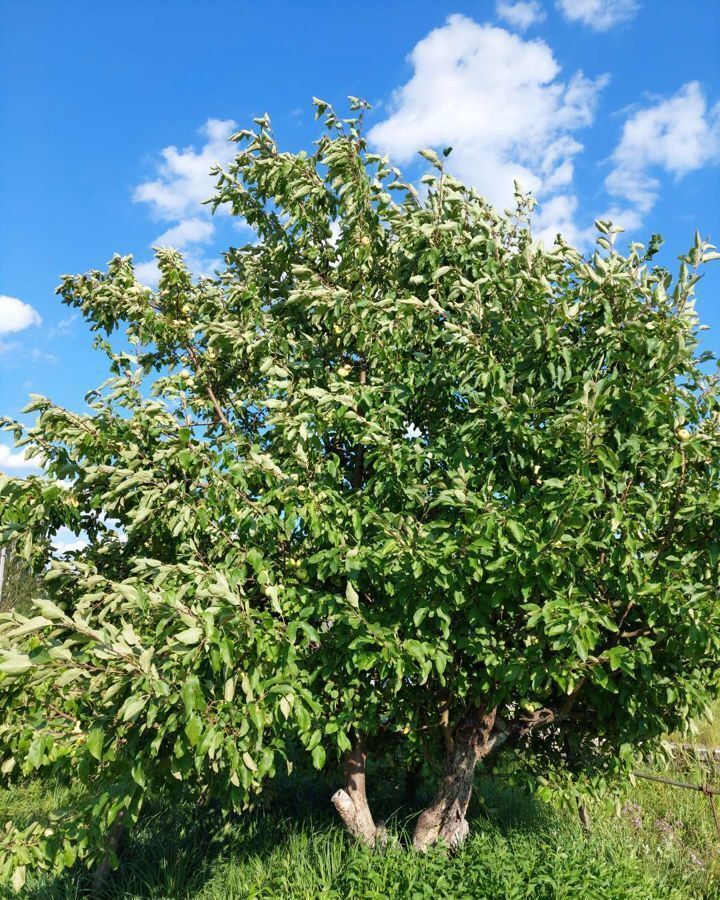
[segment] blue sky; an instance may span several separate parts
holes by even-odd
[[[90,331],[53,296],[61,274],[103,267],[114,252],[133,253],[146,280],[152,282],[152,243],[181,245],[197,272],[210,271],[220,248],[243,240],[243,230],[226,218],[210,219],[199,201],[213,192],[208,165],[228,159],[227,133],[267,110],[282,144],[297,150],[318,134],[311,107],[313,94],[341,106],[348,93],[367,98],[375,107],[369,119],[371,141],[415,176],[420,171],[414,151],[427,146],[452,144],[455,171],[501,204],[508,199],[514,174],[542,201],[536,230],[549,237],[558,229],[580,244],[587,243],[594,218],[610,213],[628,229],[624,238],[644,240],[658,230],[667,240],[663,261],[669,264],[689,246],[696,227],[720,245],[720,10],[716,0],[505,0],[336,3],[151,0],[21,3],[3,0],[0,39],[0,415],[18,416],[29,392],[44,394],[69,407],[82,408],[84,393],[105,379],[104,358],[92,351]],[[706,346],[720,352],[719,262],[699,287],[698,313],[709,326]],[[27,466],[0,435],[0,469],[21,473]]]

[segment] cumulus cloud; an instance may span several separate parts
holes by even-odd
[[[432,31],[416,45],[409,57],[413,70],[412,78],[394,94],[390,116],[370,130],[369,138],[382,152],[389,153],[397,163],[407,163],[420,147],[452,145],[449,168],[501,208],[512,203],[514,178],[541,200],[544,233],[579,234],[579,229],[567,218],[577,204],[572,189],[574,158],[583,148],[573,134],[592,123],[598,95],[608,79],[604,76],[591,80],[578,71],[566,81],[559,79],[560,68],[549,46],[542,39],[526,40],[499,27],[478,23],[461,15],[452,15],[445,25]],[[551,221],[552,210],[563,214],[560,220]]]
[[[57,554],[79,551],[85,548],[90,543],[84,533],[77,535],[65,526],[61,526],[53,538],[52,543],[54,549]]]
[[[134,267],[135,276],[138,282],[146,287],[155,288],[159,282],[160,274],[156,261],[154,259],[140,262],[135,262]]]
[[[629,228],[637,227],[656,202],[661,187],[657,174],[666,172],[678,179],[691,172],[720,161],[720,101],[710,108],[698,82],[688,82],[672,97],[659,100],[635,112],[626,120],[619,143],[612,155],[613,168],[604,181],[608,193],[618,199],[620,205],[613,208],[607,215]]]
[[[171,246],[177,249],[182,249],[191,244],[208,242],[212,239],[214,232],[213,224],[205,219],[195,218],[190,218],[182,221],[159,236],[156,240],[157,246]]]
[[[605,31],[632,18],[639,8],[638,0],[557,0],[557,7],[567,19],[573,22],[578,22],[598,31]]]
[[[17,298],[5,295],[0,295],[0,335],[18,332],[31,326],[41,324],[41,317],[33,307]]]
[[[22,473],[39,472],[40,469],[36,461],[27,458],[24,451],[18,452],[14,452],[11,447],[0,443],[0,471],[12,473]]]
[[[548,246],[553,244],[559,233],[565,240],[576,247],[582,247],[591,242],[595,233],[594,225],[588,223],[580,226],[577,221],[577,215],[579,203],[576,196],[571,194],[559,194],[550,198],[541,205],[534,218],[533,225],[533,235],[544,242]]]
[[[162,149],[157,179],[142,183],[135,190],[133,196],[135,201],[149,204],[153,212],[159,219],[167,221],[181,220],[189,214],[196,215],[203,202],[212,196],[214,183],[209,173],[214,165],[227,163],[233,158],[235,146],[227,140],[237,126],[233,120],[208,119],[199,132],[207,139],[198,151],[193,145],[180,149],[172,145]]]
[[[546,17],[545,11],[538,0],[517,0],[513,2],[509,0],[497,0],[496,5],[496,12],[499,18],[506,22],[512,27],[523,31],[530,27],[543,21]]]
[[[212,242],[215,235],[215,224],[210,220],[211,212],[203,203],[213,195],[215,179],[210,175],[210,169],[217,165],[225,165],[233,159],[236,148],[228,139],[237,126],[233,120],[208,119],[200,131],[205,141],[199,149],[190,146],[179,149],[175,146],[168,146],[161,151],[156,177],[137,186],[133,193],[134,202],[147,204],[154,218],[171,226],[153,241],[153,246],[171,246],[184,252],[186,262],[195,274],[210,274],[218,261],[206,257],[201,246]],[[136,275],[141,282],[153,286],[157,283],[158,273],[154,261],[150,260],[136,264]]]

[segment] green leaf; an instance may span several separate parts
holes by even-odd
[[[413,614],[413,622],[418,628],[426,616],[428,612],[428,608],[424,606],[420,606]]]
[[[54,603],[49,600],[40,598],[34,598],[32,602],[38,609],[43,616],[51,620],[62,619],[66,617],[64,612]]]
[[[425,149],[418,151],[421,156],[433,165],[436,169],[442,169],[442,163],[438,155],[434,150],[430,149]]]
[[[14,868],[12,876],[12,887],[16,892],[20,892],[26,883],[26,874],[27,870],[25,865],[19,865]]]
[[[196,713],[193,713],[188,720],[185,726],[185,733],[192,747],[198,744],[202,731],[202,723],[199,717]]]
[[[525,535],[525,531],[521,525],[517,522],[512,520],[508,520],[506,524],[507,529],[509,530],[512,535],[518,542],[522,541]]]
[[[346,584],[345,598],[350,605],[356,608],[359,606],[359,596],[352,583],[348,580]]]
[[[103,745],[104,739],[104,732],[102,728],[96,727],[91,730],[88,735],[87,744],[88,751],[96,760],[100,761],[102,758]]]
[[[124,706],[122,720],[126,722],[134,720],[143,709],[147,702],[147,698],[140,696],[130,699]]]
[[[312,751],[312,759],[314,767],[319,770],[323,768],[326,758],[326,751],[319,743]]]
[[[45,753],[45,741],[43,737],[36,737],[31,743],[28,749],[27,756],[27,761],[29,765],[36,769],[42,765]]]
[[[29,656],[8,651],[0,651],[3,654],[0,657],[0,672],[8,674],[21,674],[33,668],[33,663]]]
[[[7,632],[7,637],[13,639],[19,638],[43,629],[52,624],[50,620],[42,616],[38,616],[30,619],[21,625]]]
[[[198,643],[203,636],[203,630],[198,627],[191,627],[175,635],[175,639],[186,645],[193,645]]]
[[[223,692],[224,700],[228,702],[232,701],[235,695],[236,683],[235,677],[230,677],[225,681],[224,686]]]
[[[626,647],[620,646],[616,646],[606,651],[605,655],[609,661],[611,670],[614,671],[620,667],[622,659],[628,652]]]

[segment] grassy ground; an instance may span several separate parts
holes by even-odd
[[[717,704],[712,712],[712,717],[706,720],[704,719],[697,723],[697,733],[691,736],[690,742],[696,745],[716,748],[720,747],[720,704]]]
[[[211,814],[199,814],[192,805],[173,808],[158,802],[122,847],[122,869],[115,874],[107,893],[108,899],[231,900],[387,900],[443,900],[519,900],[526,897],[535,900],[682,900],[693,897],[720,900],[720,842],[715,833],[707,800],[703,795],[641,781],[616,808],[592,808],[593,833],[584,836],[574,815],[545,806],[494,779],[481,780],[473,810],[472,835],[461,851],[451,858],[437,851],[423,857],[403,852],[398,845],[411,825],[408,810],[392,809],[392,797],[385,801],[391,842],[384,855],[370,853],[350,843],[334,821],[328,807],[329,786],[315,782],[297,782],[267,810],[244,817],[220,836]],[[0,820],[10,815],[17,822],[38,808],[54,807],[66,800],[65,791],[35,784],[21,790],[0,792]],[[36,877],[30,880],[24,897],[36,900],[66,900],[83,896],[88,877],[77,869],[58,878]],[[682,778],[697,778],[698,773],[684,771]]]

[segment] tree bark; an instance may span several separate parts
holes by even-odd
[[[451,749],[447,752],[441,780],[432,803],[421,814],[417,822],[413,838],[413,846],[422,853],[440,840],[452,849],[460,845],[468,833],[469,827],[465,816],[471,796],[476,765],[491,752],[498,739],[492,735],[496,717],[496,710],[474,709],[465,714],[454,731]]]
[[[591,821],[588,809],[584,803],[580,803],[578,807],[578,814],[582,828],[585,833],[591,833]]]
[[[91,892],[91,897],[99,897],[103,894],[112,873],[112,858],[116,856],[121,842],[126,832],[123,822],[123,814],[121,811],[108,832],[106,843],[106,853],[97,868],[92,879]]]
[[[417,822],[413,838],[413,847],[423,852],[438,841],[442,841],[451,848],[457,847],[467,836],[469,829],[465,816],[472,792],[474,774],[477,763],[487,757],[500,745],[524,739],[534,731],[562,721],[569,716],[578,693],[585,682],[584,678],[557,709],[543,708],[526,715],[521,715],[511,722],[502,721],[497,715],[497,708],[481,708],[468,710],[453,731],[450,726],[446,712],[442,711],[440,723],[446,746],[445,762],[439,785],[432,804],[422,812]]]
[[[362,843],[369,847],[375,847],[378,832],[367,801],[366,790],[366,766],[367,752],[364,736],[354,733],[352,737],[352,747],[346,756],[344,767],[344,787],[338,790],[331,799],[347,830]]]

